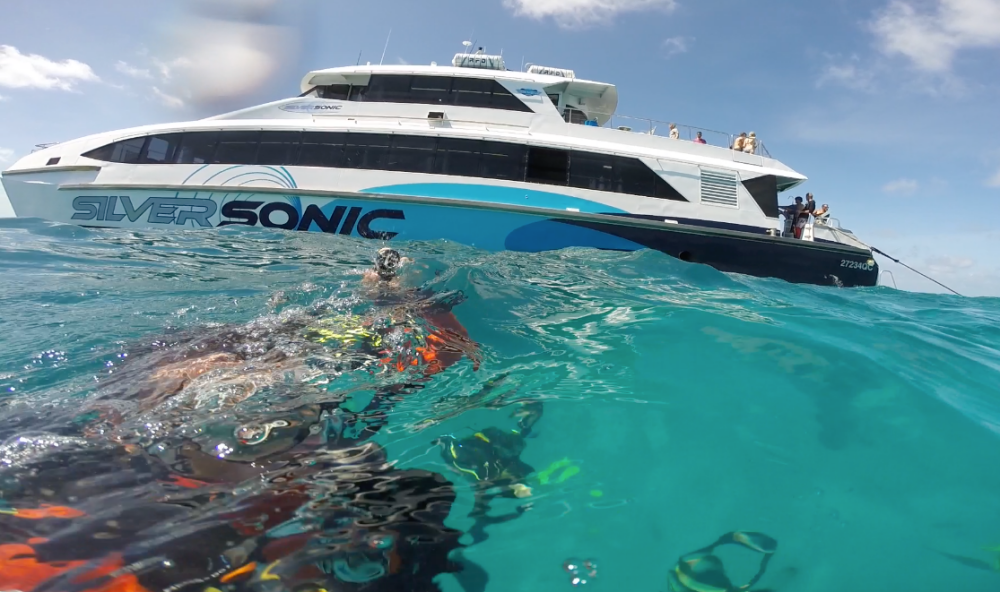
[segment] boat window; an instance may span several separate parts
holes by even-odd
[[[433,169],[437,138],[430,136],[420,136],[396,135],[392,138],[392,145],[388,162],[387,170],[420,173],[431,173]]]
[[[586,114],[582,111],[573,107],[567,107],[563,112],[564,120],[569,123],[578,124],[585,124],[588,119]]]
[[[518,111],[531,113],[531,109],[496,80],[462,77],[372,74],[367,86],[351,86],[345,93],[346,85],[317,86],[316,95],[321,98],[340,99],[362,102],[387,102],[417,104],[463,106]]]
[[[767,175],[741,181],[744,186],[767,217],[777,218],[779,213],[778,202],[778,188],[777,177],[773,175]]]
[[[638,195],[653,196],[655,190],[653,177],[657,175],[638,159],[616,157],[615,167],[614,182],[616,192]]]
[[[441,76],[415,76],[412,81],[410,97],[414,103],[431,104],[448,104],[450,96],[453,78]]]
[[[437,174],[480,177],[481,141],[450,138],[439,138],[436,149],[433,173]]]
[[[189,133],[185,134],[175,156],[174,162],[180,164],[201,164],[213,162],[214,155],[218,141],[219,136],[219,132],[209,132]]]
[[[343,132],[303,132],[302,137],[302,142],[298,160],[289,162],[303,166],[326,167],[346,167],[346,156],[344,150],[347,134]]]
[[[490,106],[495,109],[531,111],[524,103],[504,87],[494,80],[493,84],[492,101]]]
[[[348,133],[345,151],[347,161],[345,167],[350,168],[356,168],[374,170],[386,170],[388,166],[390,148],[392,136],[388,134],[380,134]]]
[[[350,91],[348,98],[349,101],[364,101],[366,92],[368,87],[366,86],[352,85]]]
[[[273,132],[266,132],[262,135],[257,153],[256,164],[263,165],[281,166],[298,161],[303,132],[297,131],[275,131]]]
[[[654,190],[652,196],[661,199],[668,199],[678,201],[688,201],[681,194],[660,175],[652,171],[649,171],[653,174],[654,186]]]
[[[144,152],[141,157],[140,162],[153,164],[172,163],[183,138],[183,134],[179,133],[154,136],[150,137]]]
[[[614,191],[614,156],[580,151],[572,151],[570,157],[570,168],[569,185],[578,188],[605,191]]]
[[[527,182],[629,194],[681,201],[688,201],[659,175],[637,158],[572,150],[528,146],[509,142],[399,134],[275,131],[186,132],[125,140],[98,148],[85,154],[91,158],[119,162],[202,164],[206,163],[249,164],[402,171]],[[772,195],[775,181],[762,178],[745,182],[752,194]]]
[[[221,133],[217,149],[212,162],[220,164],[244,164],[256,162],[258,148],[261,131],[227,131]]]
[[[453,82],[453,88],[451,104],[458,106],[477,107],[489,108],[491,105],[491,98],[495,81],[487,79],[465,78],[456,78]]]
[[[482,141],[479,175],[474,175],[486,178],[520,181],[524,180],[525,159],[527,147],[520,144],[502,142]]]
[[[568,184],[569,164],[569,152],[566,150],[535,147],[529,147],[525,181],[530,182],[564,186]]]
[[[372,75],[366,92],[364,98],[365,102],[390,102],[407,103],[411,102],[411,87],[413,76],[405,75]]]
[[[107,145],[90,151],[81,155],[89,158],[118,163],[137,164],[147,139],[146,137],[141,137],[122,141]]]
[[[347,84],[337,84],[318,87],[316,95],[318,98],[338,100],[347,100],[350,94],[351,86]]]

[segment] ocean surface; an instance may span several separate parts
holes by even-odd
[[[77,575],[100,566],[131,566],[141,582],[178,582],[182,571],[214,573],[175,589],[279,589],[284,577],[326,577],[329,590],[381,590],[380,578],[418,571],[448,591],[478,585],[490,591],[613,590],[668,592],[668,576],[680,558],[734,531],[760,532],[778,543],[770,555],[734,543],[714,550],[732,584],[744,585],[770,557],[755,589],[797,592],[909,590],[1000,591],[1000,300],[908,293],[887,289],[835,289],[730,275],[656,254],[568,250],[543,254],[489,253],[447,243],[393,244],[414,262],[403,269],[405,286],[427,288],[429,303],[448,297],[469,338],[450,341],[453,362],[434,374],[419,364],[373,361],[316,335],[323,318],[405,319],[422,335],[435,329],[420,313],[368,296],[359,281],[380,244],[335,236],[231,228],[207,232],[99,231],[32,220],[0,220],[0,560],[0,590],[14,589],[45,568],[57,577],[71,560]],[[353,448],[361,409],[388,391],[392,404],[373,435]],[[419,540],[402,526],[363,528],[421,504],[421,495],[438,501],[409,514],[443,526],[423,525]],[[476,492],[489,501],[488,516],[504,516],[472,536]],[[500,432],[517,436],[516,458],[489,456]],[[439,546],[467,575],[436,574]],[[463,466],[448,444],[464,445],[474,459]],[[400,490],[401,474],[435,487]],[[212,368],[186,368],[193,356]],[[357,494],[375,474],[379,484]],[[305,425],[307,437],[286,434]]]

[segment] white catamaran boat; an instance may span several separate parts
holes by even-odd
[[[615,85],[579,79],[569,70],[532,66],[523,72],[507,70],[500,56],[462,52],[450,66],[353,66],[309,72],[298,96],[202,120],[113,131],[49,146],[24,157],[3,174],[2,180],[16,215],[94,227],[139,228],[213,228],[232,224],[331,233],[384,241],[445,239],[489,250],[543,251],[575,246],[629,251],[647,248],[725,271],[825,285],[874,286],[879,273],[871,249],[837,224],[808,224],[797,239],[779,224],[778,194],[802,183],[806,178],[770,156],[759,143],[751,153],[733,149],[731,136],[701,130],[710,143],[693,142],[650,120],[626,120],[614,115],[619,97]]]

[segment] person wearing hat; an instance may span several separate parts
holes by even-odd
[[[744,139],[743,146],[743,152],[751,154],[755,153],[757,141],[755,132],[751,131],[748,137]]]

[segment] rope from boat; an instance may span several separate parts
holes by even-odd
[[[956,295],[961,296],[960,293],[929,276],[915,269],[895,258],[889,255],[883,251],[865,243],[851,234],[850,239],[866,247],[875,253],[881,254],[892,261],[910,270],[940,286]],[[834,234],[842,234],[838,228],[828,227]]]
[[[961,296],[957,291],[930,277],[882,251],[874,247],[869,247],[874,252],[884,256],[896,263],[914,272],[923,277],[948,290],[956,295]]]

